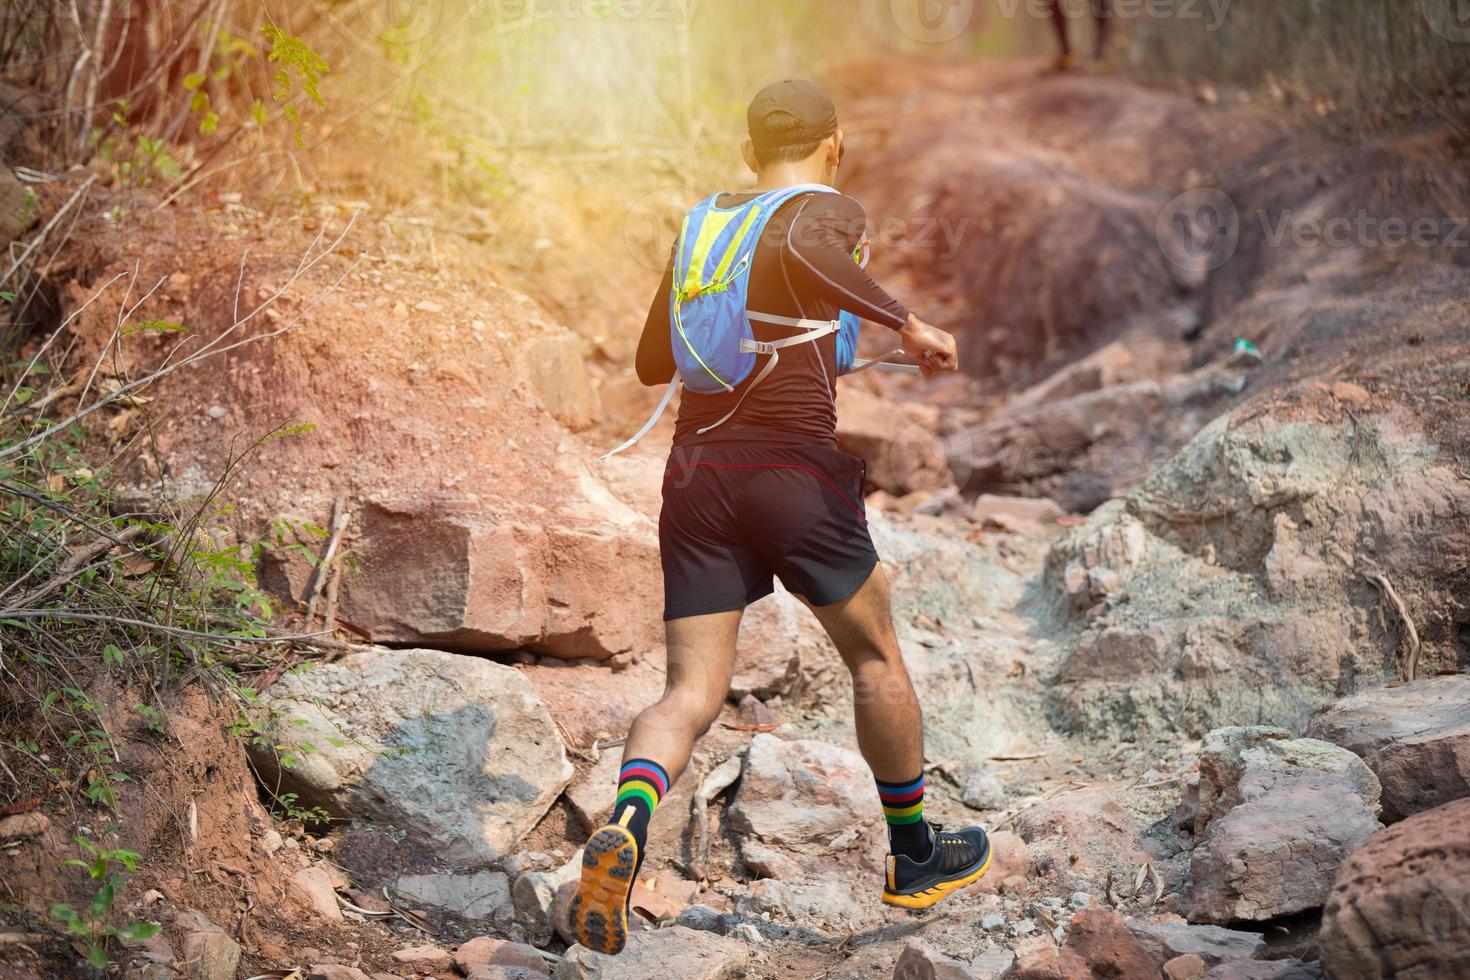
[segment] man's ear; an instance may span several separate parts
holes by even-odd
[[[742,142],[742,154],[744,161],[749,169],[753,172],[758,173],[759,168],[752,141],[747,139]]]
[[[834,169],[839,165],[841,155],[840,152],[842,142],[845,138],[842,130],[838,129],[834,133],[827,141],[827,164]]]

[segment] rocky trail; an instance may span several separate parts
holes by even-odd
[[[848,675],[815,621],[781,591],[747,612],[731,701],[652,820],[651,853],[634,900],[648,920],[616,961],[567,944],[557,927],[585,836],[610,810],[621,734],[663,687],[656,521],[667,421],[633,454],[599,461],[652,407],[630,370],[649,274],[641,254],[560,242],[541,267],[509,273],[445,217],[322,195],[302,209],[222,197],[148,213],[127,233],[86,215],[77,257],[50,274],[75,360],[89,363],[108,341],[125,288],[165,278],[137,315],[192,324],[202,336],[292,329],[156,385],[157,418],[128,407],[87,423],[104,446],[129,446],[146,421],[153,450],[127,464],[123,508],[199,498],[258,433],[304,418],[316,431],[267,442],[236,480],[225,533],[246,541],[275,526],[260,578],[293,611],[324,611],[338,642],[262,679],[248,745],[224,734],[231,717],[198,693],[157,732],[116,714],[121,755],[150,793],[124,797],[145,871],[125,901],[165,932],[114,957],[125,977],[502,978],[1245,978],[1470,977],[1470,259],[1470,246],[1272,241],[1273,222],[1364,213],[1446,218],[1470,208],[1470,179],[1432,120],[1359,145],[1333,133],[1307,108],[1246,92],[1147,87],[1115,77],[1040,76],[1032,63],[847,66],[827,79],[852,118],[849,184],[877,228],[873,270],[960,339],[966,372],[936,384],[865,376],[840,394],[840,439],[870,465],[869,523],[893,583],[896,626],[926,714],[930,813],[949,825],[979,822],[992,832],[995,860],[984,880],[923,916],[881,906],[882,823],[851,728]],[[32,899],[66,890],[55,869],[81,815],[46,804],[0,820],[6,896],[24,911],[0,914],[0,977],[51,976],[74,956],[60,937],[33,929]],[[171,341],[143,333],[118,346],[115,378],[157,362]],[[315,556],[339,512],[351,568],[318,581]],[[1233,233],[1201,239],[1200,187],[1234,209]],[[594,273],[627,302],[615,311],[569,308]],[[331,822],[274,819],[263,803],[283,796]]]

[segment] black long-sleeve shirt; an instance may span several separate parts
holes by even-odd
[[[895,330],[904,326],[909,312],[854,263],[852,255],[862,242],[868,221],[860,203],[844,195],[824,193],[800,196],[785,204],[771,219],[755,250],[747,299],[749,309],[787,317],[832,320],[843,310]],[[675,447],[711,442],[752,441],[788,443],[835,442],[836,338],[830,334],[815,342],[782,349],[776,369],[751,392],[732,419],[701,437],[696,431],[722,418],[744,394],[766,360],[761,354],[751,375],[731,392],[703,394],[683,389],[674,439]],[[650,308],[637,350],[637,374],[645,386],[669,383],[675,370],[670,327],[672,257]],[[754,321],[756,339],[770,341],[793,335],[796,331]],[[750,201],[757,193],[749,191],[722,195],[717,204],[727,209]]]

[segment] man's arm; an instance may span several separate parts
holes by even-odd
[[[909,317],[907,310],[853,261],[853,253],[862,244],[867,224],[866,213],[859,203],[849,197],[830,194],[817,194],[797,204],[800,209],[791,224],[786,243],[787,264],[798,295],[817,295],[839,308],[895,330],[901,329]]]
[[[655,386],[670,383],[676,370],[672,352],[669,315],[672,284],[672,256],[648,312],[636,354],[636,368],[639,379],[645,386]]]
[[[821,194],[807,200],[792,223],[786,249],[801,289],[814,291],[837,307],[897,331],[906,353],[915,358],[926,378],[938,372],[958,370],[955,339],[912,314],[853,261],[853,252],[862,244],[867,226],[866,213],[859,203],[844,195]]]

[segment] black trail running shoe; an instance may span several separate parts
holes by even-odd
[[[884,903],[912,909],[926,909],[954,892],[980,879],[990,867],[991,849],[986,833],[976,826],[959,831],[944,831],[939,823],[931,823],[933,848],[927,861],[918,862],[901,855],[890,855],[887,860],[886,880],[882,899]]]

